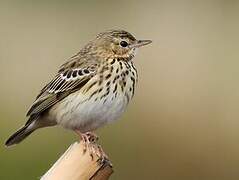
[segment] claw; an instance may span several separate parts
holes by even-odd
[[[108,157],[105,153],[100,145],[97,145],[97,149],[98,151],[96,155],[97,155],[99,159],[98,160],[97,159],[98,163],[103,164],[107,163],[108,164],[111,166],[112,166],[111,162],[110,162]]]
[[[83,153],[84,153],[88,150],[89,153],[92,159],[93,160],[94,160],[94,156],[95,154],[98,158],[98,160],[97,161],[102,164],[102,163],[109,162],[108,157],[104,152],[101,146],[96,143],[98,140],[99,139],[97,135],[91,132],[84,133],[84,134],[78,131],[75,132],[80,135],[83,142],[84,147],[83,149]],[[110,162],[109,164],[111,165]]]

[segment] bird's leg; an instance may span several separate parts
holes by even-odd
[[[83,153],[85,153],[88,148],[88,147],[90,143],[89,136],[88,138],[87,134],[82,133],[78,130],[75,130],[76,133],[80,136],[83,143],[83,147],[84,145],[83,149]],[[91,138],[91,139],[93,143],[93,138]]]
[[[113,166],[109,160],[108,156],[106,154],[103,150],[101,146],[99,145],[97,145],[97,150],[98,148],[97,155],[99,157],[98,162],[101,164],[106,162],[112,167]]]
[[[103,163],[106,161],[110,161],[107,159],[109,159],[105,152],[103,151],[102,147],[98,144],[95,143],[97,142],[99,138],[98,137],[95,133],[91,132],[87,132],[86,134],[88,137],[89,141],[94,143],[92,149],[93,147],[93,153],[97,155],[99,157],[98,162]],[[113,165],[111,164],[110,164],[111,166]]]
[[[93,161],[93,154],[98,154],[97,151],[98,147],[97,149],[97,145],[96,143],[98,139],[98,136],[92,132],[81,133],[79,130],[75,130],[76,133],[80,136],[83,143],[83,153],[84,153],[88,150],[90,155]]]
[[[97,155],[99,158],[99,162],[104,162],[108,160],[108,156],[106,155],[101,147],[101,146],[96,143],[97,142],[99,138],[98,137],[95,133],[91,132],[82,133],[78,130],[75,130],[76,133],[81,136],[81,138],[83,142],[84,147],[83,152],[85,153],[88,149],[89,151],[89,153],[92,158],[93,161],[93,154]]]
[[[99,138],[95,133],[91,132],[86,132],[85,134],[88,138],[90,142],[95,143],[97,142]]]

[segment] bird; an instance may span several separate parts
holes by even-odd
[[[137,51],[141,47],[150,44],[152,40],[138,40],[130,33],[124,30],[118,29],[114,29],[99,33],[76,54],[68,59],[60,68],[52,80],[44,86],[38,95],[27,113],[28,120],[24,125],[12,135],[9,138],[5,143],[6,147],[19,143],[36,130],[40,128],[58,125],[74,131],[81,136],[86,148],[89,147],[90,143],[98,138],[94,131],[103,126],[120,118],[129,103],[133,97],[138,80],[138,73],[133,61]]]

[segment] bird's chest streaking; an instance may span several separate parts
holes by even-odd
[[[93,77],[90,80],[80,91],[73,93],[64,99],[57,105],[52,108],[49,113],[51,117],[55,119],[58,123],[64,127],[72,129],[78,129],[82,132],[90,131],[96,129],[101,126],[107,123],[118,119],[125,110],[129,102],[132,98],[134,94],[135,88],[137,81],[137,72],[134,66],[132,61],[126,61],[120,58],[114,58],[116,59],[111,59],[106,62],[99,67],[99,72]]]

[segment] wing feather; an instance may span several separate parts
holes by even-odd
[[[27,116],[39,115],[40,114],[73,92],[80,89],[83,86],[90,80],[92,76],[94,76],[96,72],[97,65],[94,61],[94,66],[92,69],[92,63],[85,61],[85,63],[81,63],[81,67],[72,67],[71,62],[69,63],[64,63],[66,64],[62,65],[66,67],[62,70],[62,66],[61,69],[51,82],[46,85],[41,91],[37,97],[35,101],[27,113]],[[76,64],[76,62],[72,60],[72,63]]]

